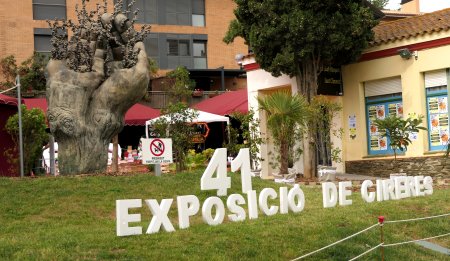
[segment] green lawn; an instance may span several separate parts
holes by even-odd
[[[200,191],[200,172],[155,177],[150,175],[61,177],[51,178],[0,179],[0,259],[5,260],[96,260],[109,259],[132,260],[289,260],[327,245],[376,223],[378,215],[384,215],[387,220],[394,220],[450,213],[450,190],[435,190],[433,195],[424,197],[365,204],[358,193],[352,193],[353,205],[324,209],[322,205],[321,188],[302,188],[306,198],[306,207],[301,213],[269,216],[261,216],[257,219],[234,223],[226,219],[222,225],[212,226],[204,225],[200,213],[191,219],[191,228],[178,230],[176,202],[171,205],[170,217],[176,230],[172,233],[161,232],[157,234],[122,237],[116,237],[115,208],[115,199],[153,199],[174,198],[179,195],[197,195],[202,204],[207,197],[215,195],[213,191]],[[386,243],[391,243],[427,237],[450,232],[450,216],[426,221],[384,225]],[[306,260],[347,260],[380,243],[378,227],[316,255]],[[448,260],[448,257],[412,244],[385,249],[386,260]],[[274,182],[253,179],[253,188],[259,193],[265,187],[278,187]],[[142,214],[141,225],[145,233],[151,217],[145,204],[137,212]],[[240,177],[233,175],[232,188],[227,194],[240,193]],[[450,247],[450,236],[432,240],[445,247]],[[379,260],[379,251],[375,250],[360,260]]]

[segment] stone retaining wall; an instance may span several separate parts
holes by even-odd
[[[410,176],[422,175],[426,176],[450,178],[450,158],[445,158],[442,155],[438,156],[416,157],[398,159],[394,164],[393,159],[372,159],[353,161],[345,161],[346,173],[352,174],[365,175],[380,177],[389,177],[390,174],[397,173],[405,173]]]

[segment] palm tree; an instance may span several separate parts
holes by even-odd
[[[280,170],[279,168],[280,174],[287,174],[288,172],[289,153],[292,149],[294,144],[296,135],[293,133],[297,133],[305,126],[308,113],[308,105],[304,97],[298,94],[292,95],[286,91],[279,91],[272,94],[258,99],[260,109],[267,113],[267,126],[273,137],[276,151],[278,155]]]

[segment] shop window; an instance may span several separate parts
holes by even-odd
[[[449,140],[449,127],[448,106],[447,83],[447,74],[446,70],[441,70],[432,72],[425,73],[426,101],[427,110],[428,132],[429,147],[430,151],[434,151],[445,150]]]
[[[390,141],[388,137],[382,137],[386,130],[381,130],[376,127],[374,123],[375,119],[383,119],[389,116],[403,117],[403,111],[401,87],[401,81],[399,77],[384,80],[369,82],[365,82],[366,110],[367,128],[368,150],[368,155],[374,155],[393,154],[394,152],[390,146]]]
[[[66,0],[33,0],[33,19],[36,20],[58,19],[66,19]]]

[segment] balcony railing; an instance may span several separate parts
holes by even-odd
[[[167,91],[149,91],[148,94],[148,99],[149,105],[153,108],[158,109],[162,109],[167,107],[170,101],[170,97]],[[190,96],[186,102],[188,102],[189,106],[191,106],[204,100],[216,96],[225,92],[226,91],[203,91],[199,92],[195,92],[192,96]]]

